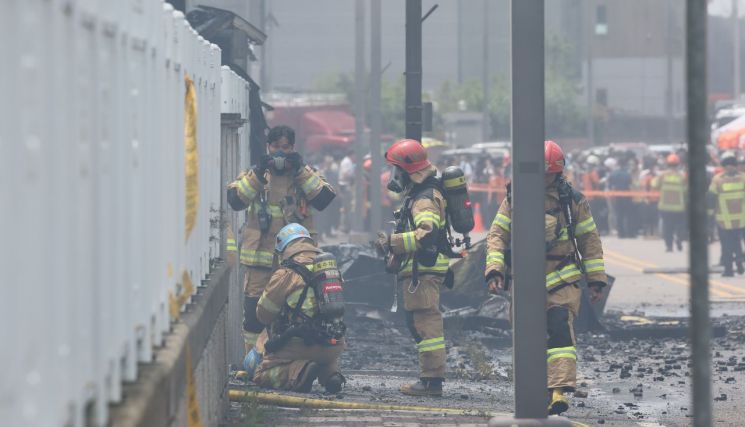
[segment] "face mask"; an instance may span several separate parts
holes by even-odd
[[[285,153],[281,151],[279,151],[272,156],[273,169],[281,175],[284,171],[285,167],[285,163],[286,157]]]
[[[404,173],[397,168],[395,168],[393,172],[391,180],[388,182],[387,187],[388,190],[395,193],[399,193],[403,192],[409,180],[408,175]]]
[[[400,193],[404,191],[400,183],[394,178],[389,181],[387,185],[387,189],[392,192],[396,193]]]

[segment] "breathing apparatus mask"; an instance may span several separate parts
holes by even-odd
[[[278,175],[282,175],[285,173],[287,164],[286,161],[287,155],[282,151],[277,151],[276,153],[272,154],[271,165],[273,169]]]
[[[406,187],[411,181],[409,175],[398,167],[394,166],[394,169],[391,178],[387,185],[388,190],[394,193],[402,193]]]

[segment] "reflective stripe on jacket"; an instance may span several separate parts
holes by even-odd
[[[681,212],[685,211],[686,203],[686,181],[684,176],[676,170],[667,170],[652,180],[652,187],[660,191],[660,196],[658,204],[658,210],[666,212]]]
[[[715,209],[715,215],[718,225],[722,228],[726,230],[745,228],[745,173],[737,172],[733,174],[729,174],[723,172],[716,175],[712,180],[709,190],[716,198]]]

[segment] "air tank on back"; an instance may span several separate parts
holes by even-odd
[[[451,227],[458,233],[467,236],[474,227],[474,219],[472,206],[468,191],[466,178],[462,170],[456,166],[448,166],[442,173],[442,182],[447,202],[447,213],[449,217]]]

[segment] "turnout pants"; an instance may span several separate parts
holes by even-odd
[[[547,297],[547,326],[548,338],[547,347],[548,379],[547,384],[549,388],[562,388],[566,391],[572,391],[576,385],[576,341],[573,326],[573,322],[579,311],[581,296],[581,289],[576,283],[567,285],[549,293]]]
[[[289,390],[293,388],[303,368],[310,362],[317,362],[321,367],[318,377],[319,383],[325,386],[327,380],[335,373],[339,372],[338,360],[346,345],[344,339],[333,346],[314,345],[306,346],[301,338],[292,338],[284,347],[277,352],[266,354],[257,369],[254,376],[253,381],[261,387],[274,389]],[[264,347],[262,342],[259,348]]]
[[[440,287],[444,280],[444,277],[428,274],[418,274],[419,283],[414,292],[410,293],[411,277],[401,279],[404,304],[407,325],[415,341],[419,356],[420,378],[443,378],[445,373],[445,362],[446,356],[442,316],[439,309]]]
[[[243,335],[245,348],[247,353],[256,343],[259,334],[263,331],[264,327],[258,320],[256,316],[256,308],[259,299],[269,281],[273,272],[270,268],[247,266],[243,265],[245,270],[244,283],[243,328]]]
[[[683,233],[686,225],[685,218],[685,212],[674,212],[660,211],[660,215],[662,219],[662,232],[666,247],[668,250],[672,250],[674,239],[677,235],[677,242],[680,244],[683,240]]]
[[[740,264],[743,262],[743,255],[740,237],[743,229],[732,229],[728,230],[719,228],[720,241],[722,253],[722,261],[726,271],[733,271],[733,263]]]

